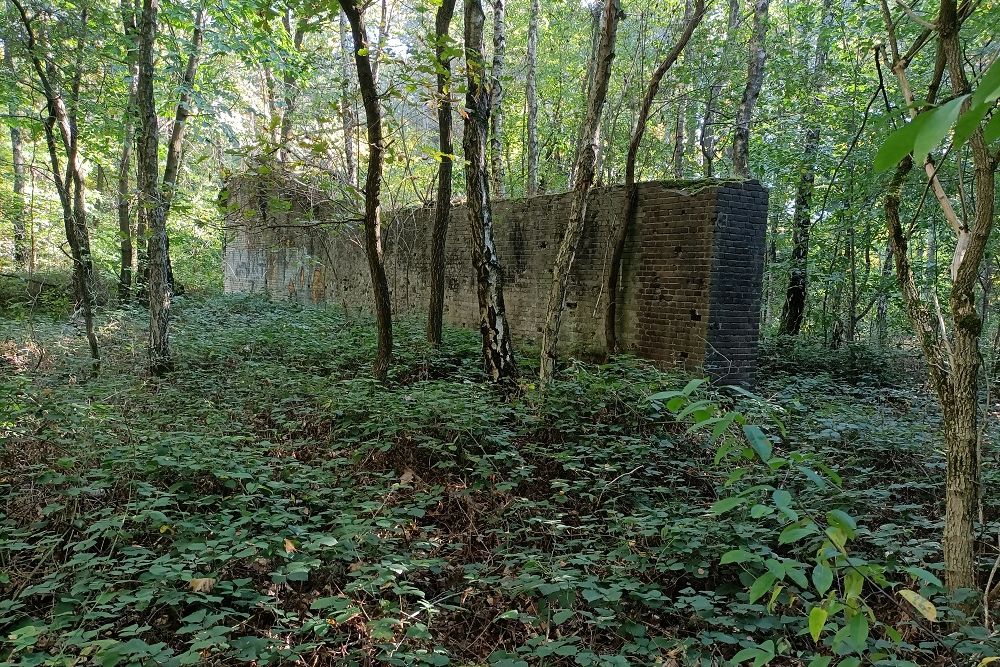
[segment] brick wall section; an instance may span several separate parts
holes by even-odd
[[[750,382],[755,364],[768,192],[755,182],[688,181],[639,184],[637,220],[624,257],[619,332],[622,349],[654,361],[659,367],[709,372],[727,382]],[[370,310],[372,294],[357,213],[340,209],[310,193],[241,175],[228,183],[227,230],[224,256],[226,293],[264,291],[276,298],[337,303],[351,313]],[[555,256],[569,208],[569,193],[494,203],[496,242],[505,273],[505,303],[518,347],[539,343]],[[601,355],[605,348],[603,325],[611,233],[621,214],[624,198],[623,187],[595,188],[588,203],[588,219],[572,271],[560,339],[562,352],[582,356]],[[383,226],[384,253],[394,314],[425,315],[428,297],[431,207],[386,213]],[[445,322],[478,329],[479,319],[466,206],[453,207],[446,253]]]
[[[768,192],[753,181],[728,183],[719,188],[716,200],[714,255],[712,263],[709,309],[712,315],[708,328],[705,370],[717,380],[731,383],[752,384],[758,345],[761,292],[765,246],[765,226],[762,221],[767,219]]]

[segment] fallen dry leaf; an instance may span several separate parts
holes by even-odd
[[[189,585],[194,592],[203,592],[207,593],[212,590],[216,582],[215,578],[194,578],[189,581]]]

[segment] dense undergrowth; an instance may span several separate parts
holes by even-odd
[[[419,323],[398,323],[398,360],[386,387],[367,377],[374,339],[369,323],[338,311],[237,298],[180,301],[174,336],[179,368],[162,381],[144,375],[143,313],[117,310],[103,317],[104,367],[91,378],[77,328],[58,317],[0,321],[0,494],[0,662],[7,664],[276,664],[717,665],[734,659],[779,665],[965,665],[998,653],[995,638],[940,593],[939,572],[943,464],[933,401],[920,387],[876,386],[831,373],[802,375],[771,366],[755,397],[725,390],[701,397],[740,410],[772,436],[775,456],[809,456],[811,476],[792,475],[789,468],[716,457],[718,442],[704,430],[693,432],[649,396],[687,383],[629,359],[602,366],[573,363],[543,401],[527,383],[512,398],[482,382],[475,333],[448,330],[442,351],[427,350]],[[808,538],[783,539],[791,525],[832,510],[858,523],[842,566],[816,591],[816,547]],[[855,615],[831,613],[818,642],[810,638],[809,610],[848,597],[854,586],[862,593]],[[925,621],[898,594],[909,589],[934,602],[939,621]],[[985,494],[984,543],[998,530],[998,498]],[[987,448],[984,488],[997,488],[997,448]],[[762,489],[775,501],[740,504]]]

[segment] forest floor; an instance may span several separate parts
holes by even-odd
[[[717,665],[729,660],[788,665],[932,665],[971,664],[999,652],[996,639],[970,621],[959,632],[923,621],[896,593],[919,590],[943,616],[959,614],[939,587],[943,460],[934,401],[921,384],[892,378],[902,357],[827,355],[822,368],[813,353],[772,357],[753,396],[730,390],[696,390],[691,415],[711,404],[739,410],[772,437],[775,459],[795,461],[808,477],[789,474],[792,468],[715,459],[717,443],[705,429],[693,431],[651,394],[684,387],[688,379],[659,372],[634,359],[600,366],[573,362],[544,399],[526,381],[512,397],[482,381],[475,333],[449,329],[441,352],[427,349],[419,322],[397,324],[397,360],[386,386],[368,377],[374,339],[370,325],[340,312],[248,298],[180,299],[173,334],[178,368],[161,381],[146,376],[142,310],[107,311],[100,320],[103,370],[92,378],[78,329],[58,317],[0,320],[0,664],[196,664]],[[809,637],[808,609],[823,599],[803,575],[816,547],[784,538],[792,515],[819,516],[837,508],[857,520],[851,567],[874,574],[862,580],[838,570],[832,588],[846,598],[855,583],[871,614],[858,645],[846,616],[832,613],[818,643]],[[986,493],[984,543],[1000,528],[1000,497]],[[984,489],[999,488],[998,447],[987,446]],[[754,498],[763,488],[775,501],[720,507],[726,497]],[[778,567],[765,596],[752,589]],[[986,571],[996,554],[983,552]]]

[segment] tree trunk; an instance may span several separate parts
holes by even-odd
[[[164,191],[160,188],[158,162],[158,124],[153,86],[154,74],[154,56],[159,0],[143,0],[139,28],[138,51],[138,79],[136,100],[140,123],[140,135],[136,153],[141,207],[149,226],[148,260],[149,278],[149,312],[150,318],[148,348],[150,373],[161,376],[172,368],[169,334],[172,289],[169,279],[167,238],[165,222]]]
[[[595,175],[601,116],[607,93],[615,50],[618,23],[622,15],[620,0],[606,0],[601,14],[598,44],[592,65],[594,73],[593,83],[590,87],[585,115],[576,152],[572,197],[566,228],[555,259],[541,344],[540,367],[540,383],[543,389],[551,380],[554,374],[560,325],[571,268],[586,219],[587,200]]]
[[[355,64],[367,122],[368,163],[365,184],[365,249],[373,288],[378,335],[377,351],[373,366],[373,374],[379,381],[385,381],[392,360],[393,344],[390,296],[384,266],[381,235],[381,209],[380,198],[383,172],[385,147],[382,122],[382,113],[370,57],[371,51],[362,11],[355,0],[339,0],[349,22],[353,36]]]
[[[811,207],[820,135],[818,120],[807,125],[803,145],[793,218],[793,240],[792,265],[779,327],[779,334],[796,336],[801,332],[807,297],[808,263],[811,226]],[[819,96],[823,88],[825,64],[829,54],[829,40],[826,34],[832,22],[832,0],[824,0],[814,62],[811,75],[814,107],[820,104]]]
[[[526,84],[527,122],[527,178],[526,195],[529,197],[537,195],[539,191],[539,178],[538,171],[539,153],[537,129],[537,121],[538,105],[536,76],[537,78],[537,60],[539,5],[539,0],[531,0],[528,30]]]
[[[123,137],[121,155],[119,160],[116,198],[120,248],[120,260],[118,290],[119,301],[126,304],[131,298],[134,253],[131,211],[131,188],[130,177],[132,149],[135,142],[135,129],[136,101],[138,78],[136,55],[134,48],[129,48],[126,59],[130,75],[128,100],[123,119]],[[138,28],[133,4],[128,0],[122,0],[121,9],[124,32],[129,42],[135,42]]]
[[[298,95],[294,89],[298,72],[294,69],[286,66],[283,70],[282,79],[284,107],[280,124],[278,157],[281,164],[287,164],[290,153],[288,148],[291,138],[293,123],[293,116]],[[305,33],[305,23],[302,19],[293,24],[291,8],[286,8],[283,18],[283,25],[296,53],[300,52],[303,44]]]
[[[733,165],[733,172],[736,177],[744,179],[750,178],[749,163],[749,139],[752,114],[764,80],[766,55],[765,42],[767,29],[769,0],[755,0],[752,31],[749,47],[749,60],[747,81],[737,113],[732,145]]]
[[[492,179],[494,194],[499,199],[505,199],[505,188],[503,154],[503,140],[502,136],[503,120],[502,102],[503,98],[503,79],[506,44],[505,21],[505,0],[494,0],[493,55],[491,74],[491,110],[490,147]]]
[[[341,97],[340,102],[345,154],[346,180],[353,187],[358,187],[358,165],[354,149],[354,134],[357,123],[353,111],[353,99],[350,93],[350,57],[351,49],[347,35],[346,17],[342,11],[339,15],[339,22],[340,44],[342,53],[341,64]]]
[[[86,9],[81,10],[79,29],[77,33],[77,56],[74,70],[69,78],[69,105],[58,80],[53,78],[56,69],[37,40],[31,18],[20,0],[10,0],[16,9],[25,34],[27,51],[45,99],[47,115],[43,125],[51,167],[53,183],[60,201],[67,240],[73,265],[73,279],[79,309],[83,318],[95,372],[100,368],[100,356],[93,318],[95,303],[96,278],[93,267],[86,216],[85,181],[79,147],[79,139],[76,112],[78,95],[83,72],[82,61],[83,49],[87,39],[88,14]],[[60,143],[64,151],[66,164],[63,172],[58,147]]]
[[[437,10],[435,24],[435,54],[439,68],[437,75],[437,90],[439,142],[440,161],[438,167],[435,213],[431,244],[430,273],[430,297],[427,334],[428,341],[435,346],[441,345],[445,282],[445,252],[451,204],[453,164],[452,107],[450,94],[451,72],[451,57],[445,54],[449,46],[449,28],[454,12],[455,0],[443,0]]]
[[[722,83],[719,77],[718,73],[714,73],[714,80],[708,91],[704,114],[702,118],[699,146],[702,157],[703,174],[705,178],[712,178],[714,174],[714,163],[717,152],[716,125],[718,121],[716,106],[722,93]],[[733,41],[739,22],[739,5],[738,0],[730,0],[727,24],[727,41]]]
[[[652,74],[633,129],[626,156],[625,177],[626,192],[625,199],[625,207],[618,226],[614,233],[614,243],[606,288],[608,299],[605,315],[605,336],[607,353],[612,356],[618,352],[617,328],[617,306],[619,297],[621,265],[630,229],[633,225],[637,208],[637,195],[635,179],[635,168],[637,156],[644,134],[650,111],[663,77],[676,61],[688,43],[694,31],[704,16],[705,6],[704,0],[697,0],[693,12],[688,14],[683,30],[677,41]]]
[[[517,375],[510,330],[507,321],[503,296],[503,275],[493,236],[493,225],[486,155],[486,146],[492,96],[490,90],[483,85],[484,76],[483,37],[485,18],[480,0],[465,0],[464,13],[464,25],[466,68],[468,74],[465,123],[463,142],[466,164],[466,179],[470,224],[472,229],[473,261],[477,277],[477,292],[480,310],[484,368],[487,375],[495,382],[509,382]]]
[[[891,276],[893,258],[891,246],[887,248],[885,257],[880,270],[879,292],[877,296],[876,309],[875,330],[877,343],[880,348],[884,348],[887,344],[888,340],[888,283]]]
[[[673,136],[673,142],[671,160],[674,178],[679,180],[683,178],[684,172],[683,164],[684,152],[685,128],[686,98],[680,98],[678,103]]]
[[[20,113],[15,100],[12,96],[7,106],[11,117],[10,130],[13,176],[14,209],[12,213],[13,233],[13,258],[15,267],[19,270],[24,270],[28,264],[28,254],[29,250],[26,245],[25,205],[25,161],[24,157],[21,130],[17,125],[16,118]],[[3,59],[5,68],[9,71],[12,77],[16,75],[11,51],[9,46],[8,39],[3,40]]]

